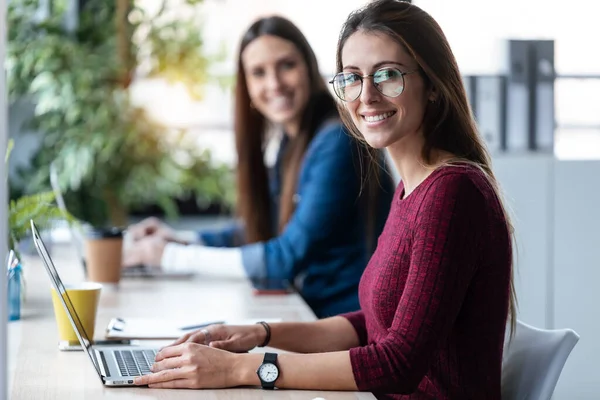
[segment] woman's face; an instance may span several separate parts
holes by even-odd
[[[299,128],[303,112],[310,96],[310,85],[307,65],[297,47],[291,42],[272,35],[263,35],[252,41],[244,50],[242,54],[242,61],[249,94],[253,106],[267,119],[273,123],[282,125],[288,134],[296,134]]]
[[[388,97],[381,93],[374,85],[373,77],[363,78],[362,91],[357,99],[344,103],[354,123],[370,146],[377,148],[383,148],[401,142],[404,137],[419,134],[427,101],[433,96],[426,88],[422,77],[418,72],[418,64],[405,50],[400,44],[387,35],[379,33],[370,33],[359,30],[348,38],[342,50],[342,60],[343,72],[351,72],[363,76],[375,73],[382,68],[395,68],[403,73],[412,72],[404,76],[404,90],[396,97]],[[378,76],[390,76],[385,73]]]

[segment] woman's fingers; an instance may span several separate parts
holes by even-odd
[[[179,379],[175,380],[163,382],[162,382],[154,384],[148,384],[149,388],[162,388],[166,389],[183,388],[194,388],[193,383],[194,381],[187,379]]]
[[[202,344],[206,344],[206,340],[210,338],[205,334],[204,330],[200,330],[191,334],[186,341],[186,342],[191,343]]]
[[[227,350],[231,342],[230,340],[225,340],[227,341],[211,341],[209,345],[211,347],[220,349]]]
[[[160,228],[163,224],[161,220],[155,217],[151,217],[143,220],[138,223],[131,226],[127,229],[133,240],[135,241],[152,234]]]
[[[163,360],[169,358],[181,356],[187,348],[189,348],[190,343],[186,343],[173,346],[169,346],[162,349],[157,353],[155,359],[155,363]]]
[[[171,369],[169,370],[165,370],[155,373],[150,374],[135,378],[134,383],[137,385],[149,385],[178,380],[184,380],[186,377],[186,372],[181,369]]]
[[[180,357],[172,357],[170,358],[166,358],[154,363],[151,367],[151,371],[154,373],[170,369],[181,368],[183,365],[184,360]]]
[[[211,325],[209,327],[189,333],[181,337],[165,348],[176,346],[187,343],[205,344],[215,348],[231,351],[246,351],[254,347],[254,346],[244,342],[248,342],[248,333],[232,334],[231,330],[239,330],[245,328],[234,326],[228,327],[224,325]]]
[[[203,330],[198,330],[200,331],[191,332],[184,335],[179,338],[172,343],[166,346],[162,349],[175,346],[185,343],[190,343],[205,344],[207,338]]]
[[[193,333],[188,333],[182,336],[176,340],[172,343],[167,346],[165,346],[165,348],[168,347],[175,346],[185,342],[189,340],[189,338],[195,333],[191,332]]]
[[[218,341],[214,341],[210,342],[209,346],[214,348],[223,349],[221,350],[236,351],[235,347],[240,347],[235,345],[236,340],[230,339],[228,340]]]
[[[135,385],[146,385],[157,388],[214,388],[225,387],[230,377],[232,364],[235,364],[234,355],[230,352],[214,349],[207,346],[190,343],[186,343],[166,348],[157,355],[157,360],[152,367],[152,373],[135,379]]]

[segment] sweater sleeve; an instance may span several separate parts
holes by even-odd
[[[319,132],[311,143],[304,160],[301,173],[307,176],[297,196],[298,200],[296,209],[281,235],[264,243],[257,243],[244,246],[242,252],[244,267],[250,276],[266,277],[274,279],[286,279],[293,280],[300,271],[303,262],[328,244],[335,229],[345,223],[353,215],[360,192],[360,177],[356,155],[358,145],[339,124],[333,124]]]
[[[411,393],[416,389],[428,370],[439,344],[447,338],[458,315],[479,261],[481,238],[486,236],[486,203],[483,195],[468,177],[460,174],[448,174],[437,179],[429,188],[417,216],[411,249],[408,276],[390,328],[384,338],[370,345],[351,349],[350,354],[355,380],[360,390],[389,393]],[[402,224],[401,218],[391,219],[396,224]]]
[[[351,323],[355,330],[359,338],[360,346],[365,346],[368,341],[368,336],[366,328],[366,322],[364,312],[360,310],[352,312],[339,315],[344,317]]]

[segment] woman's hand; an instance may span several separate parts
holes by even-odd
[[[266,337],[266,330],[261,324],[254,325],[212,325],[206,328],[191,332],[181,337],[168,347],[178,346],[183,343],[193,343],[207,345],[211,347],[234,352],[246,352],[258,346],[263,343]]]
[[[168,242],[163,238],[159,236],[149,236],[130,243],[123,247],[122,266],[126,268],[139,266],[142,265],[153,267],[160,267],[161,262],[164,250]]]
[[[203,388],[221,388],[238,386],[246,384],[244,374],[245,369],[239,365],[241,355],[236,354],[191,342],[187,342],[182,344],[166,347],[159,352],[151,369],[153,373],[135,379],[135,385],[147,385],[152,388],[188,388],[192,389]]]
[[[154,217],[150,217],[145,219],[138,223],[130,226],[127,230],[127,234],[131,237],[131,240],[136,241],[140,240],[149,236],[153,236],[161,238],[167,241],[176,241],[176,232],[170,227],[159,219]]]

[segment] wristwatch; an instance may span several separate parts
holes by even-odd
[[[279,368],[277,364],[277,353],[265,353],[264,357],[263,362],[256,371],[261,383],[262,389],[275,389],[275,382],[279,376]]]

